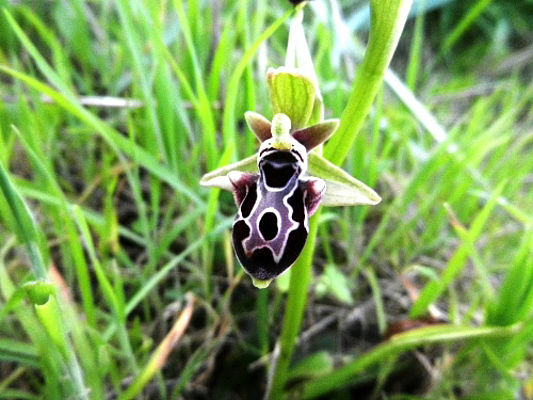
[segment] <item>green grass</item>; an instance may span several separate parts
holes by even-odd
[[[530,65],[519,58],[533,28],[525,6],[508,1],[444,2],[421,0],[416,17],[409,19],[382,87],[360,77],[362,91],[377,93],[369,114],[364,118],[371,99],[351,90],[360,65],[378,68],[379,51],[361,64],[367,34],[356,21],[362,14],[350,1],[339,1],[343,15],[334,20],[328,1],[314,0],[306,9],[304,24],[324,102],[326,117],[342,117],[341,128],[324,152],[357,178],[375,188],[384,200],[376,207],[325,209],[312,222],[318,240],[295,268],[306,275],[292,301],[281,282],[261,291],[254,288],[234,257],[228,233],[235,210],[231,195],[203,189],[197,183],[204,172],[251,154],[258,146],[244,123],[244,111],[253,109],[271,118],[263,67],[284,65],[290,10],[288,3],[241,0],[217,5],[196,0],[162,2],[109,0],[36,3],[32,6],[0,0],[0,297],[0,398],[133,398],[143,391],[145,398],[260,396],[266,391],[269,358],[279,340],[290,348],[278,393],[308,398],[323,394],[341,398],[357,392],[397,398],[514,398],[531,389],[533,321],[533,90]],[[389,388],[421,365],[407,354],[416,351],[437,377],[425,394],[405,386],[393,394]],[[431,313],[445,324],[419,328],[387,339],[381,334],[395,322],[422,317]],[[140,100],[142,107],[83,106],[81,96],[111,96]],[[175,344],[166,336],[182,323],[187,327]],[[284,318],[302,322],[284,328]],[[191,321],[183,316],[193,306]]]

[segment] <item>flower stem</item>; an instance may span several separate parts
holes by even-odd
[[[277,399],[281,397],[286,379],[288,368],[293,355],[296,338],[300,328],[306,301],[307,292],[317,233],[320,210],[309,220],[309,235],[305,246],[298,260],[291,269],[290,283],[288,296],[285,311],[282,330],[279,340],[279,355],[273,362],[273,373],[272,378],[269,382],[269,386],[266,398]]]
[[[339,129],[327,146],[325,154],[326,158],[338,165],[342,164],[370,109],[371,104],[380,86],[397,44],[405,23],[412,0],[371,0],[371,22],[369,43],[362,63],[358,70],[350,99],[342,115]],[[310,219],[308,239],[300,257],[291,270],[291,278],[282,329],[279,340],[279,353],[274,358],[271,368],[271,376],[265,398],[277,399],[282,397],[289,367],[293,354],[305,307],[307,292],[315,246],[320,210]],[[301,19],[290,26],[297,28],[301,28]],[[307,68],[313,68],[309,57],[307,61]],[[294,51],[289,44],[289,53]]]
[[[351,96],[341,116],[340,124],[336,133],[325,148],[325,158],[337,165],[341,165],[348,153],[370,110],[371,105],[383,80],[384,76],[397,45],[413,0],[372,0],[370,3],[371,19],[368,45],[362,62],[357,71]]]

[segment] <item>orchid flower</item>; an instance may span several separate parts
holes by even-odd
[[[233,192],[238,211],[232,229],[233,248],[246,273],[250,275],[256,287],[266,287],[271,281],[289,268],[297,259],[305,244],[309,232],[308,219],[320,206],[376,205],[382,199],[370,188],[321,156],[321,146],[335,131],[338,126],[338,119],[331,119],[308,125],[313,119],[321,118],[322,104],[313,78],[294,68],[281,67],[275,70],[271,69],[266,73],[272,107],[274,111],[272,122],[258,113],[250,111],[245,113],[246,122],[261,143],[257,153],[240,161],[217,169],[203,176],[200,182],[201,186],[216,187]]]

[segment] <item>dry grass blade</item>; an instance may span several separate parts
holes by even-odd
[[[192,316],[194,307],[194,297],[191,293],[187,293],[187,305],[178,318],[169,332],[157,348],[146,365],[143,369],[138,377],[128,389],[120,398],[122,400],[136,398],[146,385],[153,377],[164,365],[173,348],[183,335],[188,326]]]

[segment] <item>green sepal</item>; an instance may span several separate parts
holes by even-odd
[[[200,186],[211,187],[217,187],[225,190],[232,191],[233,187],[227,176],[228,173],[232,171],[249,172],[258,172],[257,161],[257,154],[256,154],[237,162],[216,169],[202,177],[200,181]]]
[[[293,131],[307,126],[313,111],[316,95],[316,88],[312,79],[302,74],[299,70],[285,67],[280,67],[276,69],[269,69],[267,72],[267,80],[271,105],[273,110],[273,114],[277,114],[281,113],[285,114],[290,118]]]
[[[56,290],[54,284],[40,280],[35,281],[31,281],[24,284],[23,288],[28,298],[32,304],[37,305],[43,305],[48,302],[50,296],[54,294]]]
[[[312,152],[308,154],[308,166],[309,174],[325,180],[326,184],[326,191],[321,200],[321,205],[328,206],[374,205],[379,203],[381,200],[380,196],[372,189],[343,170],[315,153]]]

